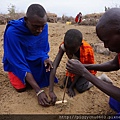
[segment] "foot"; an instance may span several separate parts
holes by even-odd
[[[112,80],[105,74],[103,73],[102,75],[98,76],[99,79],[104,81],[108,83],[111,83],[112,85]]]
[[[70,88],[68,88],[67,91],[68,96],[73,97],[75,96],[75,92],[74,89]]]

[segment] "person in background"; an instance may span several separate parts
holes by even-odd
[[[82,21],[82,13],[80,11],[75,18],[75,22],[78,24],[80,24]]]
[[[26,16],[17,20],[13,20],[8,23],[5,30],[4,37],[4,49],[3,64],[4,70],[8,72],[8,76],[11,84],[18,92],[22,92],[25,91],[28,84],[34,89],[37,95],[39,104],[43,106],[48,106],[50,105],[50,101],[42,88],[45,87],[49,86],[49,80],[50,70],[53,66],[48,54],[49,50],[50,50],[49,46],[48,37],[48,32],[47,15],[45,10],[42,5],[36,4],[31,4],[28,8],[26,14]],[[54,93],[50,92],[49,93],[51,100],[55,97]],[[53,79],[57,82],[57,77]]]
[[[98,22],[96,26],[96,32],[99,39],[104,43],[104,47],[109,49],[110,51],[114,52],[118,53],[117,54],[114,59],[111,60],[107,62],[100,64],[82,64],[80,61],[71,59],[72,60],[68,60],[66,67],[69,72],[74,73],[77,75],[84,77],[85,79],[89,81],[106,94],[110,96],[109,104],[112,109],[119,113],[120,113],[120,88],[116,86],[115,85],[104,81],[100,81],[99,78],[98,78],[90,73],[88,70],[94,70],[101,71],[105,72],[116,71],[120,69],[120,8],[113,8],[111,9],[106,11],[102,16]]]
[[[59,51],[53,63],[53,68],[51,69],[50,78],[50,82],[49,91],[53,92],[54,91],[53,88],[54,79],[56,72],[57,68],[59,65],[62,58],[65,52],[67,56],[70,59],[75,58],[73,59],[78,59],[80,61],[85,64],[94,64],[94,53],[92,47],[84,40],[83,39],[82,33],[79,30],[75,29],[70,29],[65,33],[64,42],[61,43],[59,47]],[[89,89],[93,86],[90,82],[86,80],[84,76],[83,76],[72,74],[67,71],[66,70],[66,75],[65,82],[67,77],[68,77],[68,85],[67,83],[68,92],[67,92],[70,97],[76,96],[75,95],[74,87],[79,93],[81,93]],[[88,71],[94,75],[96,74],[96,71],[92,70]],[[53,99],[52,102],[53,105],[56,101],[56,99]]]

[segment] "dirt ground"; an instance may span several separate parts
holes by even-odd
[[[37,99],[36,95],[33,89],[30,89],[25,92],[21,93],[17,93],[11,85],[8,79],[7,74],[3,70],[2,64],[3,48],[2,49],[3,43],[3,38],[2,36],[4,32],[5,25],[0,25],[0,38],[1,36],[0,43],[0,59],[1,57],[0,66],[0,114],[111,114],[115,113],[109,106],[108,104],[109,100],[109,96],[108,96],[102,92],[97,88],[95,86],[93,87],[89,90],[85,92],[80,94],[76,92],[76,96],[74,98],[70,98],[66,93],[65,98],[68,102],[64,104],[54,105],[56,106],[51,106],[46,108],[39,105]],[[63,40],[64,35],[67,30],[72,28],[79,29],[83,34],[85,40],[89,43],[96,43],[100,42],[96,35],[94,26],[68,25],[60,23],[49,23],[49,39],[51,50],[49,54],[52,61],[55,57],[58,51],[59,45]],[[54,91],[55,91],[58,100],[62,100],[64,90],[59,87],[61,84],[65,76],[65,67],[67,59],[66,55],[64,55],[60,64],[57,70],[56,76],[58,77],[59,81],[59,83],[55,85]],[[120,87],[120,82],[118,82],[120,76],[120,72],[118,71],[114,71],[116,72],[105,73],[113,80],[113,84]],[[96,64],[97,63],[101,63],[109,60],[115,57],[112,55],[106,56],[101,54],[95,53]],[[98,71],[97,76],[103,73]],[[48,93],[48,88],[45,88],[45,92]]]

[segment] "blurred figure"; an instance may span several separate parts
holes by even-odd
[[[82,21],[82,14],[83,13],[79,12],[76,17],[75,20],[76,23],[80,24]]]

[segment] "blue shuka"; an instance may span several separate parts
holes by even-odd
[[[14,20],[10,21],[6,27],[4,35],[4,54],[3,58],[4,70],[6,71],[13,72],[25,85],[25,77],[27,72],[31,73],[38,84],[41,88],[49,85],[49,75],[50,73],[46,71],[44,64],[44,59],[45,61],[48,57],[49,59],[48,53],[50,49],[48,39],[48,24],[45,25],[43,31],[38,36],[34,36],[26,26],[24,19],[25,18],[22,18],[18,20]]]
[[[120,113],[120,102],[118,102],[118,101],[111,97],[110,96],[109,103],[110,107],[115,111],[118,113]]]

